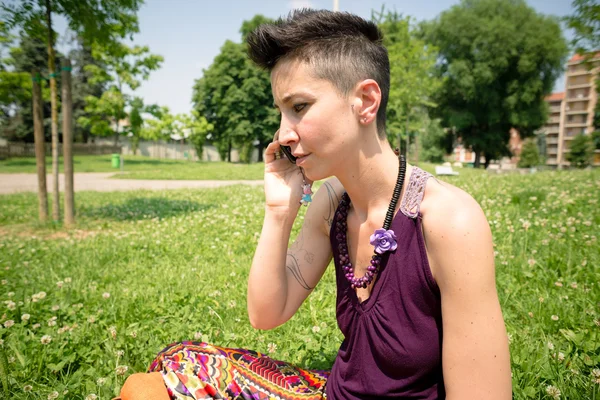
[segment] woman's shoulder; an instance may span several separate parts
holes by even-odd
[[[469,193],[449,183],[439,180],[433,175],[427,182],[424,189],[423,198],[420,205],[420,211],[424,220],[437,218],[442,214],[449,216],[453,215],[467,213],[480,210],[479,204]]]

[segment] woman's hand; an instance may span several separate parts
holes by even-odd
[[[281,146],[278,140],[279,131],[277,131],[272,142],[267,147],[265,153],[265,163],[264,186],[266,201],[266,207],[278,211],[290,211],[297,212],[300,206],[300,201],[302,194],[303,175],[301,169],[297,166],[289,161],[281,151]],[[312,184],[312,181],[306,179],[306,183]]]

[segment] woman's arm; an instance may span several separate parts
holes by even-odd
[[[510,360],[507,336],[496,289],[492,235],[483,211],[474,199],[463,191],[442,189],[436,192],[435,206],[429,207],[423,215],[423,226],[430,263],[441,293],[443,329],[442,363],[447,399],[512,399]]]

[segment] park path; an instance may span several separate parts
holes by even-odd
[[[121,191],[145,189],[148,190],[160,190],[190,188],[212,188],[236,184],[263,185],[263,180],[145,180],[123,179],[109,179],[115,173],[74,173],[74,183],[75,191]],[[0,194],[5,194],[21,192],[37,192],[37,175],[29,173],[17,173],[13,174],[0,174]],[[64,174],[59,174],[59,190],[64,191]],[[51,192],[51,186],[52,180],[51,175],[47,175],[47,184],[48,192]]]

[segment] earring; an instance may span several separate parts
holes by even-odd
[[[362,122],[366,124],[367,123],[367,119],[365,116],[363,119],[362,117]]]

